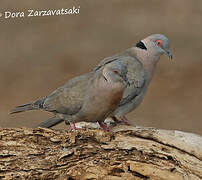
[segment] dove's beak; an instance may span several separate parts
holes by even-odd
[[[170,59],[172,60],[173,58],[172,53],[171,55],[170,51],[165,51],[166,54],[169,58]]]

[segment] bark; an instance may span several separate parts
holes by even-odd
[[[113,133],[108,132],[98,129],[86,129],[73,132],[68,132],[64,130],[54,130],[42,128],[29,129],[27,128],[8,128],[0,129],[0,179],[66,179],[73,180],[82,179],[129,180],[131,179],[144,180],[150,179],[155,180],[165,179],[166,180],[179,180],[183,179],[188,180],[198,180],[202,179],[202,137],[195,134],[178,131],[161,130],[153,128],[137,127],[121,125],[113,127]]]

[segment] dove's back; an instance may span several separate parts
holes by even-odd
[[[86,91],[88,84],[88,82],[92,76],[92,72],[79,76],[74,78],[70,80],[63,86],[57,89],[49,95],[48,95],[44,101],[44,102],[43,106],[45,110],[54,112],[58,113],[71,114],[75,114],[81,108]]]

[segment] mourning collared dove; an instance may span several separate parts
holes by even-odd
[[[123,98],[119,106],[113,113],[113,119],[120,119],[128,124],[128,120],[124,115],[135,109],[142,101],[148,88],[149,84],[152,79],[156,66],[162,54],[166,54],[172,60],[172,56],[169,49],[170,45],[168,38],[161,34],[153,34],[138,42],[135,47],[130,48],[119,54],[106,58],[100,62],[96,68],[96,70],[100,68],[106,64],[114,61],[119,60],[125,64],[128,70],[127,77],[131,86],[127,87],[124,93]]]
[[[60,114],[56,115],[62,119],[65,119],[66,123],[71,123],[72,129],[76,129],[74,123],[83,121],[88,122],[98,122],[101,127],[106,130],[110,129],[103,123],[106,118],[111,115],[112,112],[117,108],[121,101],[125,88],[129,84],[126,76],[127,72],[127,67],[122,63],[118,61],[113,62],[108,64],[101,69],[101,72],[97,71],[96,72],[89,81],[81,108],[78,112],[73,115]]]
[[[88,81],[86,81],[87,85],[85,91],[82,105],[78,108],[74,108],[74,114],[70,113],[66,110],[62,113],[56,112],[56,118],[63,119],[68,123],[70,123],[73,130],[76,130],[75,123],[83,121],[92,122],[98,122],[101,127],[105,130],[109,131],[110,129],[103,123],[106,118],[117,108],[121,100],[126,86],[129,84],[126,76],[127,72],[127,68],[122,62],[118,61],[113,62],[108,64],[102,68],[95,71]],[[16,111],[18,107],[19,112],[20,108],[35,109],[38,102],[38,107],[45,110],[52,111],[51,109],[54,104],[55,108],[58,104],[55,97],[52,102],[52,97],[59,94],[61,87],[48,96],[36,102],[22,106],[17,107]],[[74,97],[74,88],[69,87],[68,91],[68,99],[72,104],[71,98],[80,100]],[[49,120],[53,121],[53,118]]]
[[[169,50],[170,46],[169,40],[164,35],[158,34],[154,34],[147,37],[139,42],[134,46],[116,55],[106,58],[102,61],[99,64],[93,71],[77,77],[69,81],[62,87],[58,89],[48,96],[37,101],[33,103],[20,106],[16,107],[11,113],[15,113],[35,109],[43,109],[57,113],[69,114],[73,114],[78,111],[83,103],[87,87],[88,81],[93,75],[94,73],[108,64],[116,61],[120,61],[127,66],[128,71],[127,75],[130,85],[125,89],[123,97],[118,107],[111,115],[115,119],[120,119],[124,121],[128,121],[125,115],[135,109],[142,101],[147,90],[149,84],[153,76],[155,69],[156,65],[162,54],[167,54],[171,60],[172,56]],[[59,117],[54,117],[43,122],[38,126],[45,127],[51,127],[65,120]]]

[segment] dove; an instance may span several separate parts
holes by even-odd
[[[119,60],[120,61],[127,66],[128,71],[127,76],[130,86],[128,86],[124,92],[123,98],[120,104],[117,109],[113,113],[113,119],[117,121],[122,121],[128,124],[128,120],[125,115],[133,110],[138,107],[144,98],[146,92],[154,74],[156,67],[161,55],[165,54],[171,59],[173,58],[170,49],[170,43],[167,37],[161,34],[153,34],[140,41],[134,46],[116,55],[106,58],[99,63],[95,69],[96,70],[102,67],[111,62]]]
[[[106,131],[110,131],[110,129],[103,123],[106,118],[117,108],[120,103],[121,100],[126,86],[129,85],[128,82],[126,75],[127,73],[127,67],[118,61],[105,65],[101,73],[96,72],[90,80],[88,84],[88,87],[83,102],[81,109],[75,114],[73,115],[59,114],[58,115],[60,118],[65,120],[67,124],[70,123],[73,130],[77,129],[76,128],[74,123],[83,121],[88,122],[98,122],[101,127]]]
[[[110,63],[95,72],[88,81],[84,82],[87,84],[85,91],[85,94],[83,98],[83,102],[80,108],[79,108],[72,114],[66,110],[63,112],[58,113],[57,111],[55,118],[48,119],[50,123],[51,122],[57,120],[58,124],[60,121],[58,120],[62,119],[65,120],[68,125],[69,122],[73,131],[79,129],[75,127],[75,123],[83,121],[90,122],[98,122],[100,126],[107,131],[111,130],[104,124],[104,120],[118,107],[122,98],[124,90],[128,84],[128,81],[126,76],[127,72],[127,67],[118,61]],[[52,103],[56,102],[50,100],[54,95],[61,91],[61,88],[60,88],[48,96],[37,101],[36,102],[17,107],[15,111],[21,111],[35,109],[39,109],[51,111]],[[70,89],[69,87],[68,91],[69,95],[74,95],[74,88]],[[70,93],[72,90],[72,94]],[[70,98],[70,96],[67,97]]]
[[[130,85],[125,88],[123,96],[121,101],[117,108],[113,112],[110,116],[116,121],[120,122],[121,121],[128,123],[128,120],[125,115],[130,112],[137,108],[143,100],[156,68],[156,66],[162,54],[166,54],[172,60],[172,56],[170,52],[170,43],[167,37],[161,34],[153,34],[140,41],[130,48],[129,48],[122,52],[106,58],[101,61],[92,71],[83,75],[76,77],[69,81],[62,87],[58,89],[46,98],[44,100],[43,98],[33,103],[20,106],[16,107],[16,109],[12,110],[11,113],[15,113],[20,112],[27,110],[38,109],[42,108],[56,113],[71,114],[75,114],[81,107],[83,103],[88,82],[91,77],[98,71],[103,68],[108,64],[118,61],[123,63],[128,68],[127,77]],[[64,121],[64,119],[60,117],[53,117],[39,124],[40,127],[52,127]]]

